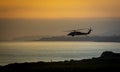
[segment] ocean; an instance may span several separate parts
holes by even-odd
[[[118,52],[119,54],[120,50],[120,43],[110,42],[72,42],[72,41],[70,42],[48,41],[49,42],[45,41],[35,41],[37,42],[33,41],[34,42],[30,41],[31,42],[24,41],[26,42],[0,42],[0,65],[6,65],[11,63],[15,63],[32,62],[44,61],[46,62],[57,61],[72,60],[70,59],[79,60],[89,58],[95,57],[99,57],[103,51],[109,51]]]

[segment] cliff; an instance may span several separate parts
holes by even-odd
[[[1,66],[0,68],[0,72],[120,72],[120,53],[115,53],[108,51],[106,51],[102,53],[100,57],[96,58],[89,59],[77,60],[64,61],[54,62],[39,62],[33,63],[35,62],[31,63],[18,63],[10,64],[5,66]]]

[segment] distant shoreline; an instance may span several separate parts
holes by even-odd
[[[88,41],[86,42],[120,42],[120,36],[81,36],[83,37],[79,36],[74,37],[68,36],[50,36],[52,37],[47,37],[37,38],[33,38],[33,39],[28,37],[18,38],[14,40],[11,41],[66,41],[64,42],[69,41],[75,41],[76,42],[77,41],[84,42]]]

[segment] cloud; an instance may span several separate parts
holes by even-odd
[[[21,8],[14,7],[10,8],[12,7],[0,7],[0,12],[5,12],[14,11],[19,9]]]

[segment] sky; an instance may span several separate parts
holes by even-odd
[[[120,17],[120,0],[0,0],[0,18],[46,18],[44,19],[49,18],[77,18],[96,17]]]
[[[36,36],[55,35],[64,35],[68,34],[63,31],[74,29],[83,28],[88,28],[91,26],[93,26],[94,32],[93,30],[92,35],[105,35],[106,33],[109,35],[119,34],[120,28],[119,30],[120,24],[120,0],[0,0],[0,40],[9,40],[20,37],[29,36]]]

